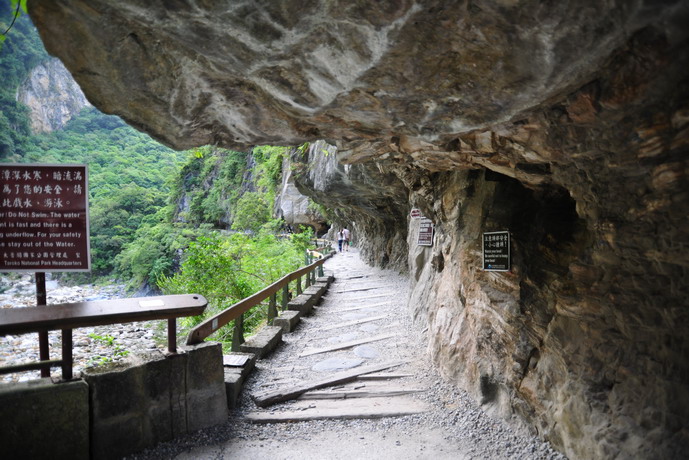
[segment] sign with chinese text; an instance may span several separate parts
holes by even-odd
[[[35,272],[90,271],[90,253],[89,238],[87,165],[79,165],[0,164],[0,271],[31,271]]]
[[[510,235],[508,231],[493,232],[483,233],[483,269],[487,271],[509,271],[511,267],[510,240]]]
[[[420,221],[420,225],[417,243],[418,245],[429,246],[433,246],[433,241],[434,227],[433,223],[430,219],[424,218]]]

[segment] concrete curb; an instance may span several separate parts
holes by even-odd
[[[282,340],[282,334],[294,331],[302,316],[310,313],[334,280],[334,276],[330,274],[316,279],[316,283],[304,290],[304,292],[288,303],[287,309],[281,312],[273,321],[272,326],[266,326],[240,346],[241,353],[231,353],[226,357],[248,356],[247,362],[241,366],[224,366],[225,384],[227,392],[227,400],[228,408],[234,408],[237,403],[241,389],[246,378],[254,368],[256,360],[264,357],[274,350]]]
[[[238,366],[228,365],[224,365],[224,375],[227,398],[227,405],[229,410],[236,407],[240,392],[246,377],[253,371],[255,364],[257,358],[255,354],[238,352],[233,352],[223,356],[231,357],[243,358],[247,361],[242,365]]]
[[[260,359],[275,349],[282,340],[282,328],[275,326],[265,326],[256,334],[248,339],[242,344],[240,346],[240,350],[245,353],[251,353],[256,355],[257,359]]]

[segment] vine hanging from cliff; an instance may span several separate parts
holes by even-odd
[[[10,0],[12,7],[14,10],[14,14],[11,22],[4,32],[0,36],[0,50],[2,47],[2,45],[6,39],[8,34],[22,13],[28,14],[27,7],[27,0]]]

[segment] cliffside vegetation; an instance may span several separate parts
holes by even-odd
[[[6,162],[63,164],[70,163],[87,164],[89,169],[89,196],[92,272],[63,275],[63,279],[75,282],[117,280],[127,283],[133,289],[145,287],[170,293],[200,292],[210,300],[206,315],[211,315],[273,282],[303,264],[305,250],[313,234],[309,231],[288,236],[278,236],[283,230],[281,221],[273,219],[273,210],[282,175],[282,166],[287,147],[257,146],[246,153],[207,146],[184,152],[171,150],[130,127],[117,117],[105,115],[93,108],[86,108],[74,116],[64,129],[42,134],[31,134],[29,109],[16,101],[17,89],[28,77],[33,67],[48,57],[28,17],[21,16],[0,51],[0,75],[4,84],[0,89],[0,160]],[[265,322],[265,308],[257,308],[245,321],[245,330],[249,332]],[[12,16],[7,3],[0,3],[2,18]],[[230,345],[231,336],[220,330],[218,339]],[[181,324],[187,329],[203,319],[193,318]]]
[[[282,162],[284,147],[258,146],[248,153],[209,147],[205,147],[189,152],[187,161],[172,181],[167,204],[140,224],[132,240],[124,246],[114,262],[116,273],[124,279],[129,279],[132,285],[148,284],[155,286],[159,278],[171,275],[179,265],[181,252],[194,240],[200,236],[208,236],[217,231],[247,232],[252,235],[261,235],[262,231],[275,233],[280,230],[281,222],[272,219],[272,209],[275,198],[276,186],[280,180]]]
[[[16,89],[29,73],[32,68],[42,61],[49,58],[28,16],[23,15],[16,20],[0,50],[0,71],[2,75],[0,86],[0,160],[5,161],[9,156],[20,152],[30,133],[28,112],[26,107],[16,101]],[[14,11],[7,2],[0,2],[0,32],[4,32],[9,26],[14,15]]]
[[[19,150],[7,159],[18,162],[63,164],[70,163],[86,163],[89,169],[90,215],[92,262],[93,276],[110,276],[115,268],[116,258],[126,244],[133,240],[137,229],[142,223],[151,221],[159,210],[166,205],[171,179],[178,171],[187,154],[169,149],[123,123],[119,118],[102,114],[94,109],[85,109],[68,124],[65,130],[27,137]],[[85,278],[81,275],[77,279]]]
[[[117,273],[134,285],[148,284],[159,287],[166,294],[197,292],[203,294],[210,302],[204,316],[180,320],[180,326],[185,330],[272,283],[304,263],[304,252],[313,236],[311,229],[288,235],[282,234],[282,222],[271,217],[278,184],[281,179],[284,147],[258,146],[248,153],[209,147],[200,148],[189,153],[188,160],[173,181],[167,205],[140,225],[132,241],[126,244],[115,260]],[[244,332],[249,333],[264,324],[267,316],[267,304],[255,309],[244,319]],[[227,347],[231,345],[233,323],[217,331],[215,338]]]

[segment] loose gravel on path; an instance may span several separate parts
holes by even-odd
[[[406,308],[408,280],[397,273],[369,267],[360,260],[355,249],[338,255],[326,262],[326,270],[335,274],[336,279],[320,305],[312,315],[305,317],[295,331],[283,336],[284,341],[273,354],[259,361],[244,387],[238,408],[232,411],[227,423],[183,437],[129,457],[133,459],[293,459],[297,460],[326,459],[565,459],[546,444],[533,437],[517,433],[502,421],[490,418],[462,391],[442,380],[427,359],[423,339],[412,326]],[[322,377],[338,367],[345,368],[357,363],[368,365],[398,359],[407,363],[389,371],[412,374],[399,381],[426,390],[413,396],[428,404],[430,410],[421,414],[379,419],[329,420],[267,424],[252,424],[243,419],[246,414],[259,410],[249,395]],[[299,357],[304,351],[343,341],[374,336],[395,331],[399,336],[351,349]],[[332,329],[335,323],[351,323],[383,313],[386,319]],[[291,403],[287,402],[268,407],[267,411],[288,411]],[[356,290],[371,287],[365,291]]]

